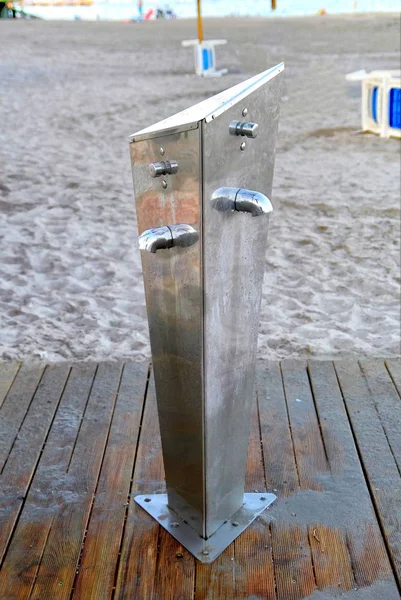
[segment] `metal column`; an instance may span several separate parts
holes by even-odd
[[[163,454],[168,495],[137,496],[135,500],[202,562],[212,562],[276,497],[272,494],[244,494],[246,464],[252,402],[257,339],[269,215],[279,111],[281,71],[285,67],[281,64],[187,110],[133,135],[130,143],[138,225]]]

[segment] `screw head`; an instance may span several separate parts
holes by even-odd
[[[237,521],[233,521],[232,524],[232,526],[236,526],[235,527],[239,525],[239,524]]]
[[[245,150],[246,146],[246,142],[242,142],[240,145],[240,150],[243,151]]]
[[[205,550],[203,552],[202,550],[202,555],[207,556],[209,555],[209,551]]]
[[[166,189],[167,187],[167,182],[168,181],[164,180],[163,179],[162,184],[163,189]]]
[[[179,527],[179,523],[177,522],[173,522],[172,521],[171,526],[175,528],[178,527]]]
[[[262,496],[260,498],[261,501],[265,501],[266,499],[266,497]]]
[[[162,147],[160,147],[160,153],[163,157],[165,153],[165,149]]]
[[[245,107],[242,111],[242,116],[245,117],[246,117],[248,113],[248,109],[246,108]]]
[[[144,502],[149,502],[152,500],[150,498],[146,498],[145,497]]]

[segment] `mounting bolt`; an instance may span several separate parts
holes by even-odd
[[[232,526],[236,526],[235,527],[239,525],[239,524],[237,521],[233,521],[232,524]]]
[[[149,498],[144,498],[144,502],[149,502],[152,500]]]
[[[209,551],[205,550],[203,552],[202,550],[202,555],[207,556],[209,555]]]
[[[175,528],[175,527],[179,527],[179,523],[177,522],[173,522],[172,521],[171,526]]]
[[[266,497],[262,496],[260,498],[261,501],[266,501]]]
[[[162,147],[160,147],[160,153],[163,157],[165,153],[165,149]]]
[[[163,179],[162,184],[163,189],[166,189],[167,187],[167,182],[168,181],[164,180]]]
[[[243,141],[240,145],[240,150],[243,151],[244,151],[246,147],[246,143],[244,142]]]
[[[248,109],[246,108],[245,107],[242,111],[242,116],[245,117],[246,117],[248,113]]]

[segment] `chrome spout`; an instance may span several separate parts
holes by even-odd
[[[145,231],[138,237],[139,249],[153,253],[156,253],[158,250],[169,249],[173,247],[189,247],[198,241],[199,236],[197,232],[192,226],[185,224],[176,224],[168,226],[164,226],[156,228],[152,228]]]
[[[259,192],[245,189],[223,187],[225,188],[220,188],[214,192],[211,201],[213,207],[220,212],[230,211],[247,212],[251,213],[253,217],[271,213],[273,209],[271,202],[265,195]]]

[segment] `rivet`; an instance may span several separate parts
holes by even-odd
[[[160,147],[160,153],[163,157],[165,153],[165,149],[162,147]]]
[[[266,497],[262,496],[260,498],[261,501],[265,501],[266,499]]]
[[[171,526],[175,528],[175,527],[179,527],[179,523],[177,522],[173,522],[172,521]]]
[[[248,112],[248,109],[246,108],[245,107],[242,111],[242,116],[245,116],[243,117],[247,116]]]
[[[150,498],[146,498],[145,497],[144,502],[149,502],[152,500]]]
[[[236,526],[235,527],[239,525],[239,523],[235,521],[233,521],[232,524],[232,526]]]
[[[164,180],[163,179],[162,184],[163,189],[166,189],[167,187],[167,182],[168,181]]]
[[[205,550],[203,552],[202,550],[202,555],[207,556],[209,555],[209,551]]]
[[[246,147],[246,143],[244,142],[243,141],[240,145],[240,150],[243,151],[244,151]]]

